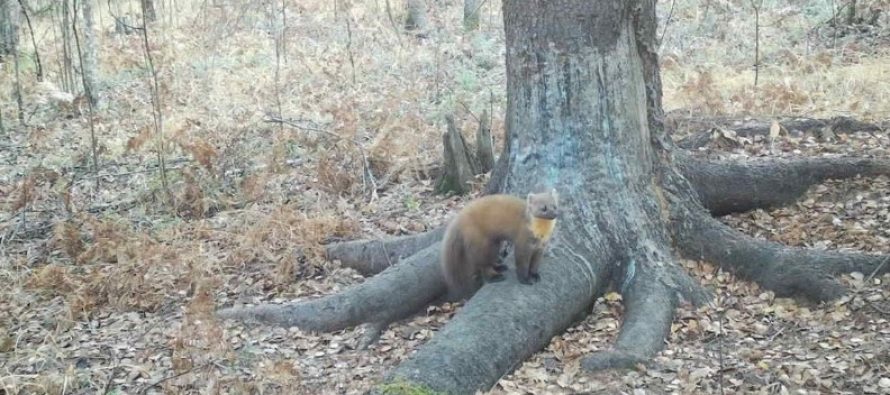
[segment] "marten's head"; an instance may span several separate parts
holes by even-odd
[[[558,214],[558,196],[555,188],[542,193],[529,193],[527,196],[527,212],[529,216],[544,219],[555,219]]]

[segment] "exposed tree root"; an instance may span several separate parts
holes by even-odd
[[[601,3],[580,0],[553,2],[504,2],[507,83],[506,146],[494,169],[486,193],[501,191],[523,194],[542,181],[566,192],[560,202],[560,220],[549,253],[543,258],[540,281],[530,286],[519,283],[513,270],[506,272],[507,280],[484,285],[433,338],[390,372],[376,391],[420,389],[462,394],[486,390],[585,314],[606,285],[623,281],[626,315],[613,350],[589,356],[582,363],[589,370],[634,366],[662,349],[680,295],[700,302],[704,293],[667,255],[669,239],[687,256],[712,261],[783,296],[801,296],[817,302],[838,297],[844,290],[832,275],[841,271],[890,272],[882,257],[791,248],[747,236],[713,219],[704,207],[717,214],[790,203],[813,184],[825,179],[890,174],[887,162],[864,159],[825,159],[715,164],[688,158],[673,159],[673,146],[659,125],[662,113],[654,31],[655,13],[655,0]],[[446,289],[438,262],[441,230],[382,242],[355,242],[330,247],[328,256],[374,276],[339,293],[295,304],[228,309],[218,312],[223,318],[237,318],[328,332],[367,323],[361,347],[374,342],[389,323],[411,315],[440,300]],[[698,204],[695,194],[703,197],[705,207]],[[632,21],[638,32],[626,28]]]
[[[857,158],[814,158],[792,159],[755,159],[744,161],[709,161],[687,156],[678,155],[676,161],[682,174],[689,180],[698,194],[703,205],[714,215],[722,215],[759,208],[769,208],[781,206],[795,201],[813,185],[829,179],[841,179],[862,176],[872,177],[882,175],[890,175],[890,161],[881,159]]]
[[[327,258],[331,260],[340,260],[343,265],[354,269],[367,277],[378,273],[397,263],[403,258],[408,257],[425,248],[441,240],[446,227],[442,226],[433,230],[422,233],[391,238],[387,240],[358,240],[332,244],[326,248]]]
[[[882,264],[888,257],[854,252],[836,252],[786,246],[770,241],[760,240],[744,234],[703,213],[697,214],[692,209],[683,215],[684,219],[674,228],[678,246],[685,256],[715,263],[736,273],[742,277],[755,282],[781,297],[798,296],[814,302],[829,301],[842,295],[846,291],[833,275],[857,271],[867,274],[874,273],[881,274],[890,271],[890,265]]]
[[[305,330],[324,331],[334,331],[370,322],[376,325],[386,325],[397,320],[407,317],[420,310],[445,291],[445,285],[438,262],[439,243],[435,243],[407,259],[400,264],[389,268],[360,284],[355,285],[341,292],[311,300],[282,305],[271,304],[223,309],[217,313],[220,318],[253,321],[283,326],[295,326]]]
[[[673,119],[667,123],[674,125],[673,129],[679,129],[678,124],[683,124],[683,128],[699,130],[676,142],[680,148],[691,149],[705,147],[711,140],[713,129],[726,129],[733,130],[737,136],[751,138],[758,135],[763,136],[768,136],[773,120],[731,119],[687,119],[683,120]],[[860,121],[847,117],[837,117],[829,119],[795,118],[788,118],[776,120],[791,135],[800,135],[808,133],[812,134],[823,135],[827,132],[831,134],[845,132],[856,132],[861,131],[872,132],[881,130],[881,126]]]
[[[496,383],[498,378],[547,344],[551,337],[560,333],[586,312],[591,302],[608,277],[605,269],[611,265],[595,265],[584,260],[581,256],[600,262],[609,262],[608,248],[584,253],[572,250],[563,241],[560,248],[554,248],[552,256],[545,256],[541,271],[541,281],[532,286],[520,284],[512,270],[508,272],[506,281],[488,284],[481,288],[442,329],[425,345],[388,375],[386,382],[405,382],[455,394],[472,393],[478,390],[486,390]],[[604,272],[591,272],[592,268],[598,268]]]
[[[646,267],[645,271],[636,277],[623,294],[625,310],[623,323],[616,342],[611,350],[595,353],[583,359],[581,365],[585,370],[592,371],[607,369],[620,369],[631,368],[640,363],[645,362],[664,347],[664,339],[669,333],[678,299],[674,289],[665,284],[654,275],[660,269],[656,267]]]
[[[356,240],[329,245],[326,249],[327,259],[332,260],[340,260],[343,265],[354,269],[366,277],[376,274],[397,263],[403,258],[408,257],[417,252],[442,239],[446,228],[444,225],[435,229],[418,234],[396,237],[385,240]],[[501,187],[501,180],[504,179],[509,162],[506,154],[502,154],[495,164],[490,180],[485,189],[483,195],[498,193]]]

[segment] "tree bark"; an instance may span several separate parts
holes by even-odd
[[[157,18],[154,2],[154,0],[140,0],[141,9],[144,14],[144,19],[149,22],[154,22]]]
[[[476,155],[479,165],[479,173],[487,173],[493,169],[495,163],[493,145],[488,111],[486,109],[479,118],[479,126],[476,135]]]
[[[19,55],[18,46],[19,41],[18,32],[18,16],[20,12],[18,4],[13,4],[13,1],[7,0],[7,3],[2,6],[7,18],[6,23],[0,26],[6,30],[2,32],[3,37],[0,37],[1,43],[4,47],[0,49],[0,58],[4,55],[11,54],[13,63],[14,75],[14,94],[16,99],[17,109],[17,114],[20,126],[25,126],[25,115]]]
[[[727,161],[714,162],[679,154],[677,162],[679,169],[692,184],[701,202],[713,215],[720,216],[732,213],[743,212],[759,208],[768,209],[780,207],[795,201],[812,186],[828,179],[844,179],[858,176],[873,177],[883,175],[890,175],[890,161],[885,159],[851,158],[756,159],[742,161]]]
[[[429,26],[427,15],[427,8],[425,0],[405,0],[406,15],[405,26],[407,30],[414,30],[419,34],[423,34],[428,30]]]
[[[464,0],[463,15],[463,25],[465,30],[470,31],[478,29],[480,24],[481,5],[485,3],[481,0]]]
[[[98,44],[96,39],[94,15],[93,10],[94,0],[80,0],[82,9],[83,19],[83,35],[84,39],[83,54],[83,73],[85,89],[85,94],[93,106],[99,105],[98,78]]]
[[[675,252],[716,263],[781,294],[818,302],[839,296],[844,290],[830,275],[852,270],[871,270],[877,273],[890,270],[884,256],[797,250],[743,236],[712,218],[698,197],[705,196],[714,212],[720,206],[719,191],[706,190],[705,183],[729,185],[724,173],[690,170],[721,164],[692,163],[677,152],[664,130],[655,35],[655,0],[504,0],[507,92],[506,143],[486,191],[522,195],[543,185],[560,191],[558,226],[541,265],[538,284],[520,285],[511,269],[505,281],[483,285],[433,338],[392,371],[373,392],[428,390],[454,394],[484,391],[587,312],[592,302],[611,285],[623,294],[627,313],[614,348],[585,357],[581,365],[588,370],[623,368],[645,362],[662,348],[680,297],[701,304],[709,295],[675,263]],[[222,310],[220,316],[330,331],[367,323],[372,338],[392,322],[441,299],[446,288],[437,262],[440,246],[432,232],[391,241],[395,254],[382,247],[359,256],[389,262],[381,273],[338,294],[284,306],[267,305]],[[770,184],[776,179],[751,174],[750,183]],[[420,249],[393,266],[392,258]],[[354,242],[348,251],[362,251],[365,245]],[[757,200],[747,194],[730,200]],[[815,177],[800,177],[801,183],[812,183]],[[787,180],[803,171],[786,173]],[[815,173],[830,174],[824,167]]]
[[[0,60],[9,55],[17,48],[18,39],[19,15],[19,6],[16,0],[0,0]]]
[[[327,258],[331,260],[340,260],[343,265],[354,269],[363,275],[368,276],[376,274],[398,263],[403,258],[412,256],[417,252],[441,240],[444,234],[445,227],[440,227],[434,230],[419,234],[398,237],[387,240],[375,240],[370,242],[363,240],[352,241],[334,244],[326,248]]]
[[[474,179],[476,174],[480,174],[480,166],[476,157],[456,125],[452,115],[445,116],[446,124],[446,131],[443,135],[443,170],[437,183],[436,192],[441,193],[454,192],[458,194],[464,194],[472,188],[470,184]]]

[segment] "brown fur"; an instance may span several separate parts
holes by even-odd
[[[502,280],[506,266],[497,262],[501,243],[510,240],[514,246],[517,275],[521,283],[530,284],[539,280],[538,267],[543,250],[552,233],[555,224],[558,206],[556,191],[537,194],[529,194],[526,200],[503,194],[486,196],[469,203],[449,225],[444,236],[441,262],[446,282],[453,297],[463,296],[478,284],[476,277],[480,274],[491,282]]]

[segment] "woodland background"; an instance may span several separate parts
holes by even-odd
[[[308,0],[155,1],[156,19],[143,32],[139,0],[92,2],[97,63],[94,107],[84,98],[78,47],[85,47],[82,19],[62,7],[81,10],[82,1],[27,2],[30,24],[21,21],[17,57],[4,55],[0,72],[0,282],[0,383],[3,393],[361,393],[430,336],[460,306],[449,304],[429,309],[428,314],[392,326],[370,350],[355,350],[361,329],[328,334],[218,322],[211,312],[233,302],[283,301],[332,293],[363,280],[356,272],[325,259],[323,245],[332,241],[416,233],[438,226],[469,198],[434,195],[445,115],[452,114],[469,138],[485,111],[489,116],[497,148],[502,143],[504,106],[503,31],[499,0],[482,1],[480,28],[468,31],[462,26],[463,1],[427,1],[425,27],[405,31],[406,5],[397,0],[336,1]],[[710,128],[712,138],[697,154],[723,157],[860,155],[890,158],[890,4],[886,0],[860,1],[679,0],[658,2],[664,105],[676,138]],[[855,274],[842,278],[854,291],[826,306],[808,306],[775,296],[702,262],[684,261],[699,281],[715,290],[715,305],[694,310],[683,306],[666,347],[651,366],[632,371],[583,374],[577,365],[580,356],[609,346],[620,323],[620,295],[608,294],[595,304],[593,313],[499,382],[492,393],[890,393],[890,278]],[[890,180],[884,178],[823,183],[791,207],[723,217],[724,221],[752,235],[789,244],[890,253]],[[875,126],[855,133],[840,126],[746,136],[736,132],[733,120],[749,117],[768,123],[798,117],[827,120],[843,115]]]

